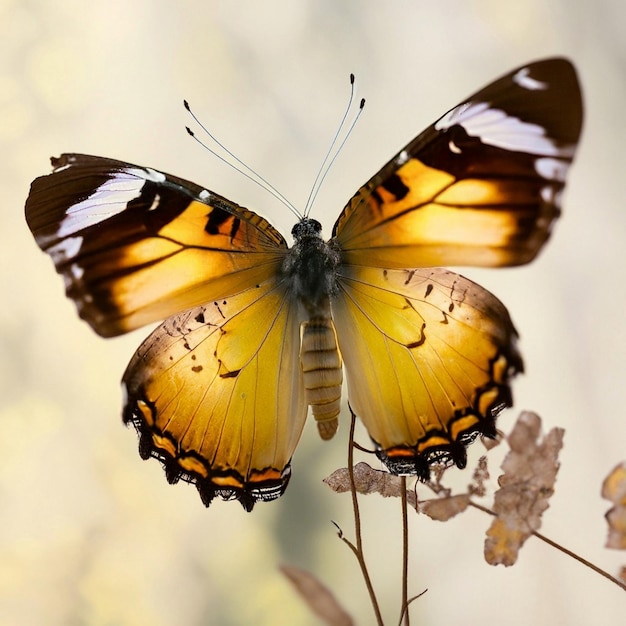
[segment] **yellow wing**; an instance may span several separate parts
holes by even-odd
[[[426,479],[431,460],[450,460],[462,467],[467,460],[464,445],[479,433],[495,436],[495,418],[502,408],[511,404],[510,378],[524,366],[515,344],[517,335],[505,307],[490,293],[464,278],[436,266],[445,265],[507,266],[526,263],[535,257],[549,235],[551,225],[560,212],[561,195],[582,127],[582,97],[574,68],[565,59],[549,59],[518,68],[465,100],[416,138],[355,194],[336,222],[330,246],[340,251],[337,292],[332,305],[352,408],[362,420],[376,444],[379,456],[394,473],[415,473]]]
[[[353,197],[336,222],[333,233],[341,247],[343,263],[389,268],[426,267],[446,265],[506,266],[526,263],[533,259],[549,236],[551,225],[560,212],[561,194],[582,126],[582,105],[580,89],[573,66],[565,59],[550,59],[519,68],[478,92],[450,111],[410,143]]]
[[[105,158],[65,153],[53,162],[53,173],[34,180],[26,205],[26,218],[39,246],[51,256],[59,273],[64,276],[67,295],[75,301],[80,315],[102,336],[114,336],[257,284],[277,274],[287,249],[284,238],[263,218],[195,184],[155,170]]]
[[[391,270],[343,265],[339,271],[339,293],[333,301],[333,314],[345,368],[351,407],[364,423],[377,448],[377,453],[394,473],[428,476],[428,464],[434,460],[453,460],[460,468],[465,466],[466,457],[464,445],[479,433],[489,436],[495,436],[495,417],[502,408],[512,405],[508,379],[523,368],[516,346],[517,335],[505,307],[489,292],[467,279],[444,269]]]
[[[169,482],[175,482],[180,478],[195,483],[205,506],[217,495],[225,499],[238,498],[246,510],[251,510],[256,501],[276,499],[285,491],[290,475],[290,460],[301,435],[307,409],[299,358],[301,320],[293,300],[284,283],[271,280],[223,300],[202,306],[169,318],[146,339],[132,359],[123,377],[126,394],[124,420],[134,424],[140,435],[140,452],[143,458],[156,457],[164,464]]]

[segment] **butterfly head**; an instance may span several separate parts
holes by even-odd
[[[296,223],[292,229],[291,233],[297,243],[305,239],[313,237],[320,238],[321,236],[322,226],[320,222],[311,218],[305,217]]]

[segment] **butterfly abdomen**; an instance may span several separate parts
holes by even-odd
[[[343,377],[341,356],[339,352],[334,325],[330,317],[317,317],[301,324],[301,341],[300,360],[303,373],[305,390],[307,402],[311,407],[315,419],[317,423],[320,436],[325,440],[332,438],[338,427],[337,417],[340,411],[341,390]]]

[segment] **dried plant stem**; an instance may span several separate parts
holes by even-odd
[[[575,553],[538,532],[532,530],[532,534],[539,539],[589,568],[598,574],[604,577],[618,586],[623,590],[626,591],[626,584],[622,582],[597,566]],[[489,509],[470,500],[469,505],[483,512],[493,516],[497,515]]]
[[[407,491],[406,476],[401,476],[401,495],[403,543],[402,548],[402,579],[401,583],[402,589],[402,602],[401,604],[402,610],[400,619],[404,618],[404,626],[410,626],[410,620],[408,602],[408,558],[409,546],[408,523]]]
[[[345,538],[341,537],[344,542],[349,546],[355,555],[359,563],[375,614],[378,626],[384,626],[382,616],[365,561],[363,553],[362,544],[361,524],[356,487],[354,477],[354,439],[356,416],[350,407],[351,417],[351,421],[349,437],[348,462],[348,468],[353,509],[355,526],[355,530],[356,546]]]

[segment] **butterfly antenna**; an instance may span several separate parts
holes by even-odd
[[[350,81],[350,94],[348,103],[337,129],[326,154],[319,168],[307,199],[304,211],[306,217],[309,213],[313,203],[313,199],[317,194],[316,190],[325,171],[325,167],[336,144],[343,128],[354,100],[355,86],[355,77],[352,72],[349,79]]]
[[[323,184],[325,179],[332,167],[335,161],[341,152],[345,144],[363,111],[365,104],[365,99],[362,98],[359,105],[359,109],[355,117],[349,127],[343,139],[335,151],[334,154],[323,171],[323,173],[319,179],[317,186],[312,189],[312,198],[310,195],[310,202],[307,202],[307,207],[305,210],[305,216],[307,215],[315,201]]]
[[[184,100],[184,106],[193,119],[209,138],[237,163],[242,167],[239,167],[217,152],[196,136],[196,135],[187,125],[185,128],[189,135],[199,144],[214,156],[233,169],[244,176],[269,193],[290,210],[299,220],[303,217],[290,201],[262,176],[240,159],[212,134],[198,118],[191,109],[187,100]]]

